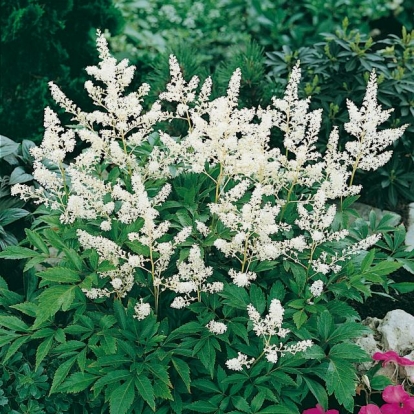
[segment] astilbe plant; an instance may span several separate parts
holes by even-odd
[[[358,315],[345,301],[370,296],[367,268],[378,268],[366,251],[380,239],[376,233],[355,241],[344,226],[333,226],[339,204],[343,215],[361,189],[352,182],[357,169],[375,169],[385,164],[392,154],[384,149],[403,134],[405,127],[377,130],[391,112],[382,110],[376,100],[376,74],[372,72],[361,108],[349,101],[350,120],[344,127],[353,138],[342,151],[338,146],[338,129],[332,130],[326,154],[320,154],[315,147],[323,112],[309,110],[310,99],[299,100],[300,65],[295,66],[283,99],[275,98],[268,108],[238,108],[241,73],[237,69],[231,77],[226,95],[210,100],[212,82],[208,78],[200,88],[197,76],[186,83],[174,56],[170,57],[171,80],[147,112],[142,103],[150,88],[144,83],[137,92],[126,93],[135,72],[125,59],[119,63],[110,55],[105,38],[98,32],[99,64],[86,69],[95,81],[84,84],[97,109],[90,113],[82,112],[54,83],[49,83],[55,101],[72,116],[77,128],[63,128],[54,110],[45,108],[45,136],[40,146],[32,149],[36,187],[17,184],[12,193],[40,205],[32,230],[26,229],[28,247],[11,247],[0,255],[7,259],[28,259],[24,270],[33,284],[23,296],[1,289],[0,339],[7,348],[4,364],[28,340],[38,346],[33,364],[55,370],[49,393],[89,393],[88,412],[136,413],[205,412],[295,413],[317,402],[326,409],[331,394],[351,412],[357,376],[352,363],[367,360],[366,354],[349,340],[367,330],[355,321]],[[172,120],[185,124],[188,133],[177,138],[159,128]],[[283,132],[284,151],[269,146],[270,133],[275,128]],[[381,268],[383,277],[400,266],[392,262]],[[82,153],[73,157],[77,137],[82,141]]]

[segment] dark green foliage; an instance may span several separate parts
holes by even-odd
[[[85,101],[83,91],[84,73],[83,68],[97,55],[94,45],[94,35],[96,28],[108,29],[117,34],[121,28],[122,20],[120,13],[113,5],[111,0],[94,0],[85,2],[80,0],[22,0],[16,1],[0,0],[1,13],[0,22],[1,28],[0,73],[0,95],[1,99],[0,114],[1,133],[11,137],[18,142],[28,138],[39,143],[42,133],[43,123],[43,108],[52,104],[47,83],[53,80],[65,87],[69,95],[81,105]]]

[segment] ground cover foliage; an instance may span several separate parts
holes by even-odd
[[[105,38],[98,33],[99,65],[86,68],[93,80],[84,84],[96,108],[88,113],[69,100],[55,84],[49,84],[54,100],[73,117],[71,126],[63,128],[55,111],[45,108],[43,144],[32,149],[34,186],[17,183],[11,193],[39,205],[32,225],[20,246],[10,246],[0,254],[2,259],[23,260],[24,289],[18,293],[9,288],[6,274],[0,280],[1,407],[11,412],[158,413],[297,413],[318,403],[325,408],[336,404],[344,412],[353,412],[358,378],[353,364],[371,359],[350,340],[366,332],[350,302],[366,300],[374,286],[402,292],[412,290],[412,284],[395,284],[387,276],[402,266],[412,270],[412,254],[403,248],[405,229],[389,226],[389,218],[350,221],[360,187],[353,182],[358,169],[375,169],[387,163],[392,153],[385,149],[402,135],[407,125],[384,129],[380,128],[391,114],[377,105],[377,76],[373,71],[366,83],[366,92],[360,101],[347,102],[350,117],[344,128],[350,141],[341,149],[338,128],[333,128],[324,154],[315,147],[323,115],[320,110],[310,110],[310,100],[299,98],[300,66],[294,66],[285,91],[264,108],[240,106],[238,101],[242,72],[235,70],[223,95],[211,98],[212,80],[184,79],[177,59],[170,55],[170,81],[155,103],[146,110],[143,102],[150,89],[144,83],[137,92],[126,92],[135,71],[126,61],[118,62],[110,55]],[[281,134],[284,150],[269,145],[273,130]],[[75,154],[76,140],[83,141],[83,151]]]

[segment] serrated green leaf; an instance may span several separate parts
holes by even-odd
[[[210,373],[212,379],[214,376],[214,372],[216,357],[216,350],[214,345],[217,341],[213,338],[208,337],[204,339],[204,343],[200,350],[196,354],[196,355],[204,366]]]
[[[110,414],[126,414],[129,410],[132,405],[135,398],[134,389],[134,380],[132,377],[127,381],[118,387],[114,389],[110,396],[109,402],[110,406]]]
[[[334,329],[335,328],[332,317],[328,311],[323,311],[318,318],[317,324],[317,328],[319,336],[322,341],[326,341],[329,336]]]
[[[188,364],[184,361],[178,358],[172,358],[172,362],[174,366],[175,369],[180,377],[183,381],[189,393],[191,392],[190,389],[191,380],[190,375],[190,369]]]
[[[31,244],[42,252],[42,253],[49,254],[49,250],[48,248],[40,236],[36,232],[29,229],[25,229],[25,232],[28,239]]]
[[[352,363],[358,363],[370,361],[371,357],[361,348],[358,345],[349,343],[340,343],[335,345],[330,349],[328,357],[331,358],[343,360],[348,360]]]
[[[260,392],[252,399],[251,404],[251,409],[255,412],[259,410],[262,406],[266,398],[266,394],[264,392]]]
[[[35,322],[35,326],[40,324],[49,318],[53,316],[61,309],[64,311],[68,310],[73,302],[75,297],[75,292],[80,289],[76,286],[59,285],[55,285],[50,287],[41,293],[38,297],[38,302],[39,302],[37,314],[37,318]]]
[[[302,311],[295,312],[292,317],[294,322],[295,323],[297,328],[300,329],[303,324],[308,320],[308,317],[304,310],[300,310]]]
[[[41,254],[31,249],[18,246],[8,246],[5,250],[0,252],[0,258],[11,260],[26,259],[38,256]]]
[[[39,367],[41,363],[49,352],[52,346],[54,338],[53,336],[47,338],[42,342],[41,342],[37,349],[36,354],[36,362],[35,369],[36,371]]]
[[[10,306],[10,308],[12,308],[18,310],[23,313],[31,317],[35,317],[36,315],[37,306],[35,303],[31,302],[24,302],[22,303]]]
[[[74,265],[76,270],[81,271],[82,271],[83,267],[83,263],[82,259],[78,253],[73,249],[66,248],[62,250],[64,253],[66,258]]]
[[[232,396],[231,399],[231,401],[236,408],[241,411],[246,413],[250,413],[251,411],[250,406],[246,399],[240,396]]]
[[[326,411],[328,407],[328,396],[324,386],[317,382],[312,379],[308,378],[307,376],[303,376],[303,378],[309,389],[316,400]]]
[[[30,340],[30,336],[24,336],[16,339],[15,340],[10,346],[6,353],[2,362],[4,364],[19,350],[21,346],[29,340]]]
[[[192,411],[203,413],[213,413],[217,411],[218,407],[210,402],[209,401],[205,401],[199,400],[201,401],[196,401],[191,403],[186,406],[186,408]]]
[[[140,376],[135,377],[135,386],[137,390],[140,395],[147,403],[152,409],[154,412],[155,410],[155,398],[153,389],[152,385],[150,381],[147,377],[139,375]]]
[[[107,385],[126,380],[131,376],[131,372],[127,370],[117,370],[109,372],[106,375],[97,380],[92,388],[92,389],[96,390],[100,388],[102,388]]]
[[[0,326],[4,327],[11,330],[21,332],[28,332],[30,328],[27,324],[17,317],[15,316],[4,315],[0,315]]]
[[[266,298],[264,293],[260,287],[255,284],[252,284],[250,288],[250,300],[253,305],[257,310],[259,313],[263,313],[266,307]]]
[[[54,393],[58,392],[58,388],[63,381],[65,380],[69,373],[77,358],[77,355],[62,363],[59,367],[58,367],[56,371],[53,379],[51,388],[49,392],[49,396]]]
[[[336,327],[328,336],[325,340],[331,344],[335,344],[343,341],[359,337],[372,331],[369,328],[361,324],[354,322],[344,322]]]
[[[123,306],[121,301],[117,299],[115,299],[113,305],[114,312],[114,316],[116,317],[118,323],[121,327],[124,331],[125,330],[127,326],[127,322],[125,310],[124,306]]]
[[[53,267],[41,272],[37,272],[37,276],[42,278],[44,280],[53,282],[64,283],[76,283],[81,281],[80,277],[77,271],[68,268],[62,267]]]
[[[97,376],[89,373],[80,372],[76,372],[69,377],[59,388],[59,392],[70,393],[77,393],[85,390],[96,380]]]
[[[189,322],[187,323],[182,325],[173,331],[171,333],[168,337],[166,342],[168,342],[179,337],[200,332],[200,331],[205,328],[197,322]]]
[[[356,376],[355,369],[349,361],[350,360],[331,359],[326,373],[326,385],[329,396],[330,395],[334,394],[339,403],[343,405],[349,412],[353,412],[355,391],[356,387]]]
[[[220,391],[216,384],[215,384],[211,381],[207,379],[199,378],[201,379],[197,379],[192,382],[192,386],[201,390],[205,392],[214,393],[220,393]]]

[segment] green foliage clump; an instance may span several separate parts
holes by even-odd
[[[0,404],[10,411],[49,412],[54,403],[56,412],[99,414],[208,413],[296,414],[318,402],[325,410],[332,401],[352,413],[358,379],[355,363],[369,361],[369,356],[351,340],[367,332],[350,303],[372,296],[374,287],[407,291],[411,286],[391,285],[387,276],[404,265],[412,269],[412,255],[403,250],[404,229],[390,229],[389,218],[349,221],[358,189],[352,185],[353,175],[366,150],[359,145],[358,154],[342,152],[333,142],[324,159],[314,146],[322,113],[308,110],[308,103],[297,96],[300,71],[296,66],[283,99],[274,98],[272,109],[238,108],[239,70],[232,75],[226,94],[211,101],[209,80],[199,89],[196,79],[186,81],[175,58],[170,59],[171,80],[157,102],[147,111],[140,105],[149,88],[144,85],[139,91],[123,95],[134,73],[125,61],[117,64],[108,52],[104,36],[97,38],[102,62],[87,70],[99,84],[87,83],[88,91],[97,108],[88,114],[67,99],[55,84],[51,92],[60,105],[75,117],[79,128],[63,128],[53,110],[45,111],[46,134],[41,146],[31,150],[38,185],[37,190],[18,183],[12,190],[41,204],[23,242],[0,253],[0,258],[24,261],[24,288],[15,293],[0,276],[0,354],[2,366]],[[387,114],[377,109],[375,74],[371,75],[362,109],[352,108],[354,128],[361,116],[372,136],[388,140],[375,130]],[[281,129],[285,136],[283,153],[268,146],[271,129]],[[182,123],[180,136],[170,136],[164,127],[170,119]],[[84,141],[84,151],[66,164],[64,159],[74,150],[77,137]],[[382,148],[375,142],[366,158],[381,161]],[[395,139],[404,132],[402,128],[388,130]],[[384,233],[384,244],[380,246],[379,235]]]
[[[1,28],[0,71],[0,94],[1,98],[0,115],[1,133],[18,142],[28,138],[40,143],[43,126],[43,108],[54,103],[50,98],[47,83],[53,79],[65,85],[68,91],[80,102],[84,102],[83,83],[85,78],[81,71],[96,53],[93,38],[96,28],[107,27],[114,33],[118,33],[121,29],[123,22],[121,14],[113,5],[111,0],[94,0],[85,2],[81,0],[23,0],[15,1],[1,0],[0,5],[1,11],[0,20]]]

